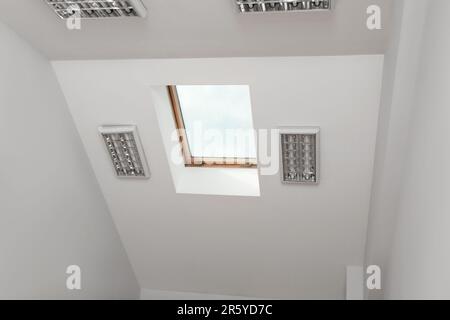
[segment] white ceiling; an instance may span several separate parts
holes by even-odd
[[[72,114],[111,212],[142,288],[276,298],[343,298],[345,290],[345,266],[363,263],[381,78],[382,60],[381,56],[350,56],[346,57],[321,57],[254,59],[153,60],[65,62],[56,63],[55,67]],[[389,33],[389,12],[392,0],[337,0],[333,13],[248,15],[238,14],[232,0],[144,0],[150,12],[147,19],[83,21],[81,31],[69,31],[42,0],[0,0],[0,20],[8,24],[49,58],[54,60],[81,59],[183,58],[200,57],[383,54]],[[316,125],[322,128],[322,180],[318,187],[281,185],[279,175],[260,177],[261,197],[232,197],[176,194],[151,100],[150,85],[175,84],[247,84],[251,86],[253,115],[256,128],[271,128],[286,125]],[[98,136],[97,127],[109,123],[135,123],[139,127],[153,176],[149,181],[124,181],[115,178]],[[383,30],[370,32],[366,27],[366,7],[378,3],[383,11]]]
[[[382,70],[383,56],[346,56],[341,57],[253,58],[225,59],[175,59],[112,61],[71,61],[55,62],[54,66],[65,96],[95,173],[141,286],[152,289],[270,298],[341,299],[345,297],[345,270],[347,265],[362,265],[369,207]],[[261,197],[251,197],[176,194],[152,98],[152,86],[172,84],[206,84],[248,84],[251,90],[252,110],[255,128],[275,128],[279,126],[321,126],[321,183],[317,186],[283,185],[278,174],[260,177]],[[111,123],[137,124],[152,174],[151,180],[123,180],[115,178],[110,160],[97,130],[98,126]]]
[[[81,31],[71,31],[66,28],[65,22],[59,19],[43,1],[17,0],[0,0],[0,20],[8,24],[27,40],[51,59],[114,59],[151,58],[269,56],[368,54],[384,53],[389,31],[390,10],[394,1],[388,0],[335,0],[335,10],[331,12],[306,14],[302,13],[242,15],[238,13],[233,0],[144,0],[149,12],[148,19],[136,19],[83,21]],[[383,29],[378,31],[369,31],[366,26],[366,8],[372,4],[378,4],[382,9]]]

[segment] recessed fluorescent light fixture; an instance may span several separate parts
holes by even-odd
[[[98,129],[106,146],[107,150],[112,162],[113,168],[118,178],[149,178],[150,174],[143,149],[139,137],[136,126],[130,125],[132,126],[103,126]]]
[[[44,0],[56,13],[61,19],[69,19],[79,12],[79,17],[82,19],[115,18],[124,17],[146,17],[147,11],[141,0]]]
[[[298,128],[280,128],[280,147],[282,166],[282,183],[299,184],[317,184],[319,181],[319,135],[320,129],[317,127],[302,127]]]
[[[241,13],[268,12],[287,12],[300,11],[304,12],[321,11],[327,11],[331,10],[331,0],[306,0],[302,1],[288,0],[235,0],[238,6]]]

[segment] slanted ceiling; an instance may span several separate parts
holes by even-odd
[[[77,127],[104,195],[142,288],[176,291],[273,298],[344,298],[346,266],[363,264],[370,195],[381,82],[383,56],[367,56],[272,58],[206,59],[168,59],[113,61],[61,61],[53,64]],[[321,180],[319,186],[287,185],[281,183],[279,174],[259,177],[261,197],[220,196],[196,194],[177,194],[160,130],[152,94],[152,87],[167,84],[249,84],[251,92],[254,126],[259,129],[283,126],[321,126]],[[152,174],[151,180],[130,181],[116,179],[96,126],[109,123],[136,123]],[[215,180],[195,179],[197,183],[213,185]]]
[[[144,58],[183,58],[206,57],[270,56],[373,54],[384,53],[389,31],[390,10],[393,4],[393,0],[334,0],[334,11],[314,13],[280,13],[243,15],[239,13],[234,0],[143,0],[148,10],[148,17],[144,19],[135,18],[87,21],[83,21],[81,30],[68,30],[64,21],[59,19],[44,1],[16,0],[0,0],[0,19],[10,25],[20,34],[52,60],[69,59],[121,59]],[[366,28],[367,7],[373,4],[379,5],[382,10],[382,30],[370,31]]]

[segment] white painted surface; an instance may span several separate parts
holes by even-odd
[[[407,154],[411,112],[416,98],[414,93],[416,89],[417,69],[421,53],[422,39],[422,32],[428,3],[424,1],[400,1],[395,1],[395,9],[393,14],[392,35],[385,57],[382,94],[378,130],[373,184],[366,250],[366,265],[379,265],[384,273],[387,267],[397,216],[398,206]],[[382,291],[376,290],[370,292],[371,298],[382,298]],[[384,288],[388,277],[382,276],[382,288]]]
[[[364,300],[364,271],[362,266],[347,266],[346,283],[346,300]]]
[[[80,61],[54,62],[54,66],[88,155],[142,287],[153,289],[271,298],[345,298],[345,274],[347,265],[362,265],[363,261],[381,83],[383,56],[352,56],[345,57],[266,58],[102,61]],[[275,128],[281,126],[321,126],[321,182],[319,186],[294,186],[281,184],[279,174],[260,177],[261,197],[231,197],[176,194],[152,101],[151,87],[174,83],[191,84],[250,84],[255,128]],[[97,126],[109,123],[137,123],[152,174],[150,181],[126,181],[116,179],[111,173],[110,164],[97,135]]]
[[[418,72],[409,138],[405,172],[398,209],[398,219],[390,257],[390,262],[386,271],[388,278],[385,290],[385,298],[402,299],[450,299],[450,292],[447,287],[450,282],[450,254],[450,214],[450,164],[450,91],[448,90],[450,81],[450,40],[448,33],[450,26],[448,15],[450,8],[450,2],[443,0],[427,1],[426,21],[420,62],[418,66]]]
[[[260,197],[260,190],[258,173],[258,169],[241,169],[219,168],[210,168],[210,170],[203,168],[184,168],[180,182],[176,187],[176,192],[182,194],[218,195],[231,196]]]
[[[390,273],[388,268],[394,234],[398,232],[396,228],[398,216],[399,200],[402,193],[402,186],[404,182],[406,164],[409,160],[408,149],[411,143],[410,130],[415,130],[410,121],[417,96],[416,92],[420,89],[417,85],[418,73],[422,52],[422,35],[429,1],[396,1],[392,29],[393,33],[385,59],[383,85],[377,141],[374,175],[374,181],[369,219],[367,244],[366,249],[366,265],[376,264],[380,266],[382,271],[382,290],[375,290],[370,292],[370,299],[382,298],[384,289],[388,285]],[[418,179],[416,184],[423,184]]]
[[[87,158],[53,71],[48,61],[24,42],[8,28],[0,23],[0,41],[2,45],[0,52],[0,133],[3,138],[0,150],[1,165],[0,170],[0,299],[50,299],[139,298],[139,288],[125,252]],[[70,291],[66,289],[67,267],[74,264],[81,266],[81,291]]]
[[[275,13],[264,15],[257,14],[247,15],[240,14],[234,0],[169,0],[143,0],[149,12],[147,19],[116,19],[83,21],[81,30],[68,30],[64,21],[58,18],[43,1],[17,0],[0,0],[0,19],[5,21],[51,59],[116,59],[246,57],[322,55],[383,54],[389,34],[390,13],[393,0],[333,0],[336,4],[333,12],[311,13],[291,13],[285,14]],[[373,4],[381,6],[383,29],[371,32],[366,26],[367,8]]]
[[[258,173],[257,169],[240,169],[204,168],[185,167],[174,119],[171,103],[166,86],[154,86],[150,88],[152,95],[152,100],[161,134],[161,137],[169,164],[174,186],[177,193],[184,194],[220,195],[237,196],[260,196],[260,190]]]
[[[258,300],[258,298],[253,298],[238,296],[221,295],[211,294],[203,294],[188,292],[163,291],[159,290],[154,290],[142,289],[141,292],[141,297],[140,295],[141,300]]]

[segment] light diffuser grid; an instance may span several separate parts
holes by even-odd
[[[55,11],[57,15],[63,19],[67,19],[75,15],[75,13],[79,13],[79,17],[83,19],[94,18],[104,18],[127,17],[143,17],[147,14],[144,6],[140,0],[43,0]]]
[[[331,0],[306,0],[302,1],[288,0],[235,0],[239,8],[240,12],[244,13],[261,12],[274,12],[305,11],[318,11],[331,10]]]
[[[115,172],[118,177],[139,178],[144,178],[148,177],[148,170],[142,148],[137,137],[137,132],[134,127],[114,127],[108,126],[100,128],[100,131],[112,162],[113,167]]]
[[[305,183],[314,184],[318,183],[319,175],[318,165],[319,167],[318,157],[319,129],[308,129],[302,133],[300,129],[295,132],[288,132],[280,133],[280,134],[282,169],[282,181],[286,183]]]

